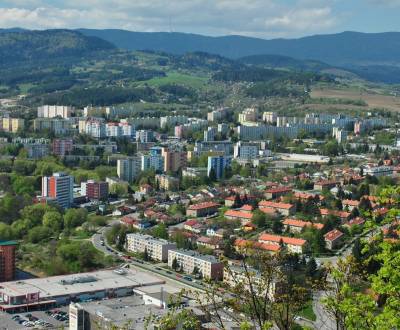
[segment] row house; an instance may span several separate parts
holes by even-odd
[[[243,250],[250,249],[261,250],[265,251],[269,253],[275,253],[279,251],[280,251],[280,245],[264,243],[262,242],[253,241],[244,239],[236,239],[234,243],[235,250],[239,252]]]
[[[168,250],[168,266],[172,268],[173,264],[176,262],[178,267],[182,268],[182,271],[188,274],[192,274],[196,272],[202,275],[204,278],[216,280],[222,280],[223,276],[223,263],[219,261],[213,256],[207,255],[203,255],[191,250],[186,250],[179,249],[175,250]]]
[[[288,237],[277,235],[267,234],[269,233],[265,233],[261,235],[260,234],[258,242],[262,243],[273,244],[280,246],[281,244],[287,248],[289,252],[293,253],[297,253],[301,254],[303,252],[307,242],[304,239]]]
[[[195,217],[202,217],[211,215],[215,214],[220,206],[218,203],[212,202],[205,202],[201,203],[195,204],[189,206],[186,212],[187,217],[188,216]]]
[[[126,248],[128,252],[139,253],[147,253],[149,257],[153,260],[161,261],[163,262],[168,260],[168,251],[172,249],[176,249],[176,244],[163,239],[152,238],[153,236],[134,233],[126,235]]]
[[[350,219],[351,214],[350,212],[335,210],[330,210],[325,208],[321,208],[320,211],[322,218],[325,218],[331,215],[339,218],[342,222],[342,223]]]
[[[252,212],[245,211],[241,210],[227,210],[224,215],[227,219],[234,220],[240,220],[242,224],[242,225],[250,221],[251,221],[253,215]]]
[[[260,210],[263,211],[263,209],[272,209],[276,211],[280,214],[285,216],[289,216],[295,212],[295,206],[292,204],[288,203],[284,203],[268,201],[261,201],[258,206],[259,206]]]
[[[318,223],[314,223],[307,221],[298,220],[294,219],[285,219],[282,223],[284,226],[285,230],[287,229],[292,233],[300,233],[303,229],[307,227],[311,227],[319,230],[323,229],[324,225],[325,224]]]
[[[265,198],[269,200],[274,199],[276,199],[282,196],[284,196],[292,192],[294,190],[290,187],[280,186],[282,187],[278,187],[267,189],[264,193]]]
[[[331,189],[337,186],[338,184],[338,182],[334,180],[320,180],[322,181],[315,182],[314,185],[314,189],[317,190],[321,191],[324,190]]]

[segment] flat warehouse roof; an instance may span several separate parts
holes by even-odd
[[[69,295],[75,295],[86,292],[91,292],[128,287],[139,287],[166,283],[161,279],[144,272],[133,269],[125,269],[124,274],[120,275],[111,270],[107,270],[85,273],[31,279],[19,281],[6,282],[0,283],[0,292],[9,296],[20,296],[40,292],[40,299]]]

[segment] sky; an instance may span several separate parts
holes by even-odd
[[[0,28],[20,27],[29,29],[72,28],[96,28],[101,29],[110,28],[149,32],[161,31],[194,33],[213,36],[228,35],[243,35],[269,39],[274,38],[295,38],[308,35],[335,33],[345,31],[374,32],[400,31],[400,0],[0,0]]]

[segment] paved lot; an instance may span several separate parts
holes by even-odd
[[[38,329],[68,329],[68,322],[61,322],[48,315],[43,311],[32,311],[34,312],[20,313],[11,314],[0,312],[0,330],[17,330]],[[27,314],[31,314],[39,319],[43,320],[53,325],[53,328],[35,327],[36,328],[30,327],[26,327],[13,320],[12,317],[15,315],[19,315],[23,317]],[[68,313],[68,306],[57,308],[57,309]]]

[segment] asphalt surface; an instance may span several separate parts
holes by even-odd
[[[0,312],[0,330],[17,330],[38,329],[68,329],[68,322],[61,322],[48,315],[43,311],[30,311],[32,312],[10,314],[4,312]],[[49,323],[54,327],[43,327],[39,326],[35,327],[26,327],[20,324],[12,319],[13,316],[18,315],[23,317],[27,314],[31,314],[39,319],[43,320]],[[68,307],[59,307],[55,309],[69,313]]]

